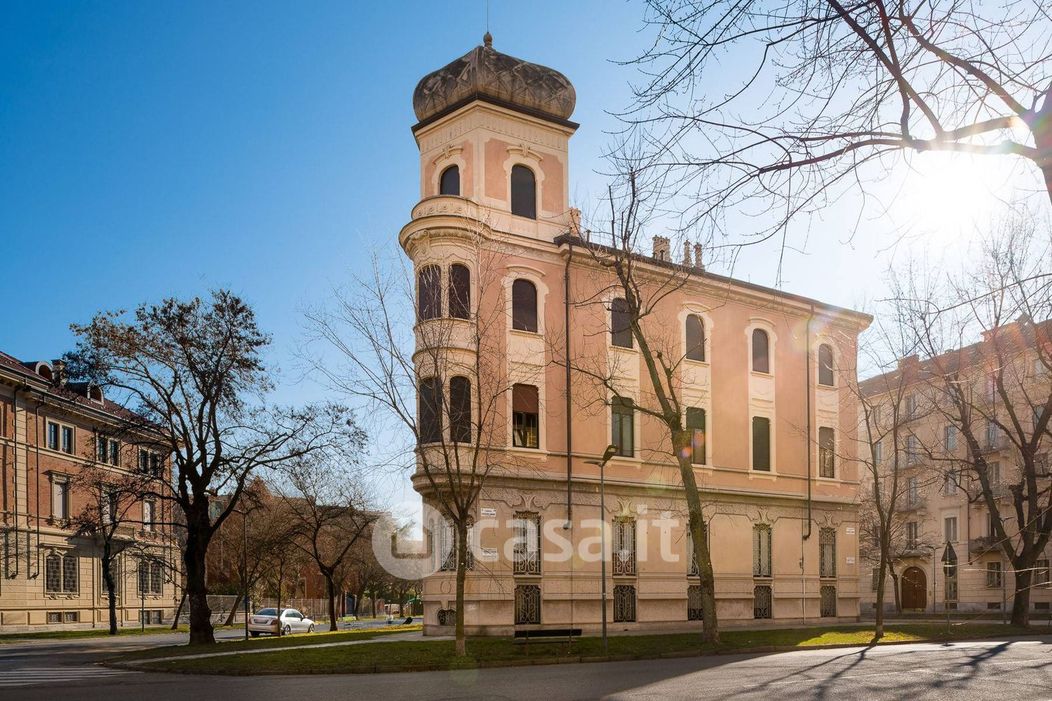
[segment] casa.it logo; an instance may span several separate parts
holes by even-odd
[[[374,525],[372,532],[372,547],[378,563],[391,575],[406,580],[418,580],[437,572],[452,553],[453,545],[450,538],[441,536],[451,531],[451,523],[435,509],[424,504],[422,522],[424,531],[422,540],[410,540],[407,526],[400,526],[386,513]]]

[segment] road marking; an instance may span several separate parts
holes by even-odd
[[[81,680],[88,680],[120,676],[139,673],[127,670],[112,669],[100,667],[25,667],[14,669],[5,669],[0,677],[0,688],[27,686],[39,684],[51,684],[57,682],[71,682]]]

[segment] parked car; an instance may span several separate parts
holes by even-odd
[[[313,633],[315,622],[295,609],[281,609],[280,614],[276,608],[262,608],[250,617],[248,628],[252,637],[257,637],[261,634],[284,635],[301,632]]]

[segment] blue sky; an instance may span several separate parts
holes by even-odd
[[[23,359],[58,356],[72,344],[68,323],[87,320],[98,309],[127,308],[168,295],[188,296],[227,286],[252,302],[274,340],[273,363],[285,371],[282,393],[293,400],[318,391],[295,382],[291,352],[301,337],[303,307],[324,303],[328,291],[366,264],[372,251],[390,252],[418,194],[411,94],[418,79],[477,45],[485,28],[485,0],[435,2],[255,2],[6,3],[0,26],[0,237],[5,271],[0,275],[0,348]],[[497,50],[561,69],[574,83],[579,97],[574,119],[583,125],[571,143],[571,196],[586,212],[592,194],[604,191],[600,156],[618,122],[609,113],[625,108],[635,72],[615,60],[630,58],[645,46],[640,2],[607,1],[513,3],[493,0],[490,25]],[[880,218],[863,223],[862,235],[847,243],[851,201],[819,220],[787,256],[784,288],[847,306],[880,296],[880,272],[889,259],[892,224]],[[734,274],[766,285],[775,283],[776,247],[749,249]],[[937,247],[961,240],[946,228],[924,241]],[[943,184],[948,209],[961,194]]]

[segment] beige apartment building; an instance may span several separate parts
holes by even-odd
[[[104,498],[80,488],[76,477],[90,465],[118,475],[134,470],[150,470],[160,480],[167,480],[167,460],[145,440],[139,441],[119,427],[127,424],[127,410],[104,397],[99,387],[65,381],[61,361],[23,362],[0,352],[0,468],[2,472],[2,561],[0,565],[0,633],[66,628],[106,627],[109,621],[108,600],[100,563],[100,544],[95,535],[77,536],[73,523],[85,508],[117,509]],[[171,568],[178,556],[171,538],[169,506],[150,499],[120,509],[121,517],[114,541],[122,551],[116,564],[118,624],[160,623],[173,617],[177,593]]]
[[[495,463],[478,500],[464,611],[468,633],[504,635],[520,629],[569,626],[597,632],[601,617],[601,562],[588,554],[604,523],[612,548],[605,558],[609,585],[608,617],[614,632],[698,627],[701,596],[686,532],[686,507],[678,464],[671,458],[667,430],[637,408],[652,391],[637,348],[619,320],[620,308],[598,246],[590,242],[570,204],[569,142],[578,126],[570,120],[577,99],[569,79],[556,71],[497,52],[488,33],[482,45],[419,81],[414,95],[421,195],[398,239],[414,267],[417,288],[416,363],[421,401],[421,452],[439,441],[474,441],[470,418],[486,411],[471,347],[481,338],[488,367],[505,379],[497,406],[497,430],[484,435]],[[853,454],[857,407],[844,379],[855,365],[857,335],[872,321],[867,315],[704,271],[701,248],[689,246],[673,257],[667,240],[656,236],[652,255],[638,255],[634,262],[649,280],[678,275],[683,284],[661,301],[649,324],[681,358],[678,379],[693,436],[693,462],[703,496],[715,577],[718,614],[722,625],[856,620],[859,614],[858,505],[859,470]],[[448,633],[456,597],[452,560],[424,581],[425,633]],[[605,512],[600,511],[598,459],[612,443],[617,453],[605,466]],[[413,482],[427,503],[435,494],[419,468]],[[616,402],[595,373],[605,373],[618,387]],[[435,416],[434,406],[453,407],[448,416]]]
[[[996,398],[992,375],[1002,363],[994,353],[989,330],[977,344],[949,351],[934,359],[920,360],[916,355],[900,360],[895,371],[860,382],[861,392],[875,409],[874,417],[884,438],[878,445],[877,456],[886,473],[892,469],[892,423],[898,414],[900,495],[893,524],[893,548],[903,611],[994,613],[1011,611],[1015,585],[1011,563],[999,547],[991,514],[984,501],[962,432],[935,404],[946,401],[932,382],[936,367],[953,367],[964,385],[971,387],[975,433],[991,469],[990,479],[1005,532],[1018,543],[1018,525],[1011,493],[1021,483],[1020,451],[988,415],[1009,422],[1002,402]],[[1002,344],[1014,344],[1004,371],[1004,383],[1025,436],[1038,417],[1027,397],[1043,404],[1049,397],[1052,377],[1034,349],[1033,335],[1020,328],[1017,320],[997,328]],[[1049,586],[1050,547],[1036,560],[1029,604],[1034,615],[1048,615],[1052,601],[1052,590]],[[862,559],[871,572],[861,594],[864,613],[875,608],[878,549],[865,539],[862,545]],[[1049,437],[1043,437],[1036,455],[1039,490],[1051,487],[1048,469]],[[885,611],[895,611],[893,583],[888,577]],[[863,481],[863,500],[869,492]]]

